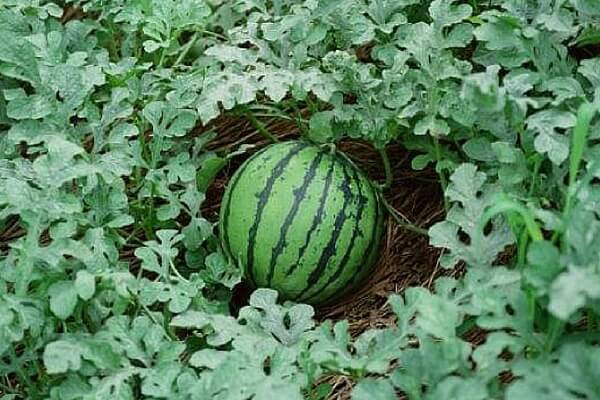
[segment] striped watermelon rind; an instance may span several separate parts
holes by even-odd
[[[378,193],[368,178],[346,159],[313,145],[300,141],[289,141],[268,146],[256,153],[240,166],[231,179],[222,201],[219,230],[225,253],[243,268],[245,277],[256,287],[270,287],[278,290],[283,298],[314,304],[323,304],[336,299],[354,288],[370,274],[377,259],[383,230],[383,211]]]

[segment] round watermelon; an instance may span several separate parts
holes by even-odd
[[[300,141],[290,141],[271,145],[258,152],[241,165],[231,179],[223,198],[220,214],[220,235],[225,252],[244,270],[245,276],[254,287],[267,287],[275,289],[286,299],[313,304],[329,302],[354,288],[371,272],[378,255],[383,228],[383,213],[377,192],[368,178],[347,160],[320,147]]]

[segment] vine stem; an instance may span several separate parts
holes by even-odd
[[[518,265],[522,272],[525,268],[526,264],[526,255],[529,243],[530,234],[527,228],[523,228],[519,236],[518,245]],[[535,308],[536,304],[535,295],[534,289],[528,284],[524,283],[524,290],[526,294],[527,299],[529,316],[532,323],[535,321]]]
[[[538,224],[536,222],[531,212],[524,206],[520,203],[512,199],[505,195],[501,195],[496,198],[494,205],[488,208],[481,217],[479,223],[479,228],[483,231],[485,226],[495,215],[508,212],[515,212],[521,216],[527,230],[528,234],[533,241],[541,241],[544,239],[542,231]]]
[[[537,179],[538,179],[540,167],[543,160],[542,157],[536,157],[534,165],[534,168],[528,193],[529,196],[532,196],[535,191]]]
[[[175,266],[173,262],[171,260],[170,265],[170,266],[172,270],[175,274],[178,279],[184,282],[189,283],[189,280],[188,280],[181,275],[181,274]]]
[[[564,326],[564,322],[557,318],[552,316],[549,323],[548,331],[544,348],[547,353],[550,353],[553,349],[556,342]]]
[[[195,32],[193,35],[183,48],[182,51],[172,66],[174,67],[180,64],[185,58],[189,52],[191,48],[195,43],[197,40],[199,36],[199,32]]]
[[[268,139],[272,142],[275,143],[279,142],[279,139],[270,132],[263,123],[256,118],[251,112],[246,112],[245,114],[246,118],[250,121],[254,128],[263,136],[267,139]]]
[[[380,186],[380,190],[386,190],[390,188],[393,182],[393,175],[390,162],[389,157],[385,148],[385,147],[381,149],[377,149],[382,159],[385,171],[385,180],[384,184]]]
[[[8,394],[20,395],[20,392],[17,391],[8,386],[2,383],[0,383],[0,389],[1,389]]]
[[[428,236],[428,232],[427,230],[417,226],[405,217],[392,206],[386,199],[381,196],[382,202],[386,209],[394,219],[398,225],[405,229],[416,233],[421,235]]]
[[[166,59],[166,53],[167,49],[163,48],[162,47],[161,52],[160,58],[159,60],[158,67],[162,67]]]
[[[450,206],[449,205],[448,199],[445,194],[448,184],[447,179],[445,175],[442,170],[437,171],[437,164],[441,163],[442,157],[441,150],[438,137],[437,136],[433,136],[436,160],[436,170],[438,174],[444,193],[443,199],[444,203],[445,210],[448,211]]]
[[[580,168],[587,142],[587,136],[591,122],[596,110],[593,105],[586,103],[581,106],[578,111],[578,115],[575,128],[573,132],[571,148],[572,148],[569,166],[569,178],[564,210],[564,214],[566,218],[571,211],[578,173]]]
[[[17,374],[21,377],[28,387],[32,387],[34,385],[33,384],[29,377],[23,369],[16,353],[15,349],[11,346],[9,349],[9,354],[11,361],[11,363],[16,369]]]
[[[138,303],[146,314],[155,325],[161,328],[162,328],[163,337],[168,341],[174,341],[178,339],[174,336],[172,336],[170,332],[161,324],[157,321],[152,312],[149,308],[140,301],[138,301]]]

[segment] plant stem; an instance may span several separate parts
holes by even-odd
[[[156,187],[153,181],[151,184],[151,195],[149,199],[150,204],[149,211],[147,215],[146,222],[144,225],[144,229],[147,241],[154,238],[154,232],[152,228],[155,226],[155,202],[154,197],[156,193]]]
[[[529,235],[527,228],[523,228],[519,236],[518,245],[518,251],[517,262],[519,267],[522,268],[525,266],[526,256],[526,252],[528,243]]]
[[[181,275],[181,274],[175,266],[173,262],[171,260],[170,265],[170,266],[172,270],[175,274],[177,278],[184,282],[189,283],[189,280],[188,280]]]
[[[20,363],[17,355],[13,346],[9,346],[9,354],[11,361],[11,363],[16,369],[17,374],[21,377],[28,387],[33,387],[33,384],[28,376],[23,369]]]
[[[295,113],[296,114],[294,120],[295,118],[296,123],[300,130],[303,137],[306,137],[308,133],[308,130],[306,126],[306,122],[304,118],[303,119],[302,114],[298,106],[295,102],[292,102],[292,107]]]
[[[538,224],[536,222],[531,212],[524,206],[520,203],[504,195],[497,198],[494,205],[488,208],[484,213],[479,221],[481,230],[483,230],[488,221],[490,221],[495,215],[511,211],[517,213],[521,216],[529,235],[533,241],[541,241],[544,239],[542,231]]]
[[[166,328],[158,322],[146,305],[144,305],[139,299],[138,302],[141,306],[144,311],[153,323],[161,328],[162,328],[163,333],[162,331],[164,337],[169,341],[173,341],[178,339],[176,337],[172,337]]]
[[[579,109],[576,124],[572,137],[572,147],[569,166],[569,180],[564,211],[564,216],[568,215],[572,207],[572,201],[575,190],[576,180],[587,142],[587,136],[590,125],[596,109],[591,104],[585,103]]]
[[[544,347],[546,352],[549,353],[553,350],[555,344],[564,326],[564,322],[553,316],[550,316],[550,319],[545,345]]]
[[[185,58],[197,40],[199,36],[199,32],[195,32],[193,35],[183,48],[180,54],[172,66],[174,67],[180,64]]]
[[[244,143],[254,135],[253,131],[252,133],[246,135],[233,143],[227,144],[214,150],[213,151],[218,154],[225,152],[227,153],[226,156],[228,156],[231,151],[231,149],[236,147],[241,144]]]
[[[162,67],[165,61],[166,57],[166,53],[167,49],[163,48],[161,50],[161,54],[159,60],[158,66],[156,67]]]
[[[518,245],[517,264],[520,270],[524,270],[526,263],[526,254],[529,242],[530,235],[527,228],[523,228],[519,236]],[[524,283],[523,285],[523,289],[526,295],[528,306],[528,310],[530,319],[532,324],[534,323],[535,319],[535,307],[536,305],[534,289],[528,284]]]
[[[262,122],[257,119],[251,112],[246,112],[245,114],[246,118],[250,121],[254,128],[264,137],[274,143],[279,142],[278,138],[271,133]]]
[[[385,147],[383,148],[378,150],[379,153],[383,162],[384,167],[385,171],[385,181],[383,185],[381,185],[380,189],[382,190],[386,190],[390,188],[393,182],[393,175],[389,158],[387,153]]]
[[[266,113],[254,113],[255,116],[258,117],[274,118],[278,118],[283,119],[289,121],[295,121],[294,118],[291,117],[284,114],[274,113],[268,113],[264,112]]]
[[[471,330],[477,326],[476,319],[475,317],[467,317],[456,329],[456,336],[461,337]]]
[[[134,226],[134,227],[127,237],[125,238],[123,246],[129,243],[129,241],[133,239],[135,235],[137,235],[142,229],[138,226]]]
[[[441,150],[438,137],[437,136],[433,136],[436,160],[436,171],[438,174],[444,193],[443,198],[445,210],[448,211],[449,209],[449,203],[447,198],[445,194],[448,183],[445,175],[442,171],[437,169],[438,164],[440,163],[442,159]]]
[[[18,396],[21,395],[21,393],[6,385],[2,383],[0,383],[0,389],[6,393],[7,394],[13,394]],[[20,397],[16,397],[18,398]]]
[[[394,219],[398,225],[407,230],[417,233],[421,235],[428,236],[428,231],[422,228],[415,225],[405,217],[396,210],[393,206],[388,203],[386,199],[382,197],[382,202],[384,206],[390,214]]]
[[[542,161],[542,157],[536,157],[535,163],[534,166],[533,175],[531,179],[531,182],[528,193],[530,197],[534,192]]]

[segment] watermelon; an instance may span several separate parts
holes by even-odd
[[[219,233],[224,250],[231,259],[243,269],[246,279],[255,287],[269,287],[277,290],[283,298],[311,304],[328,303],[353,289],[371,273],[377,258],[383,230],[383,212],[377,191],[368,178],[346,159],[321,147],[300,141],[288,141],[267,146],[244,162],[232,177],[223,197],[220,213]]]

